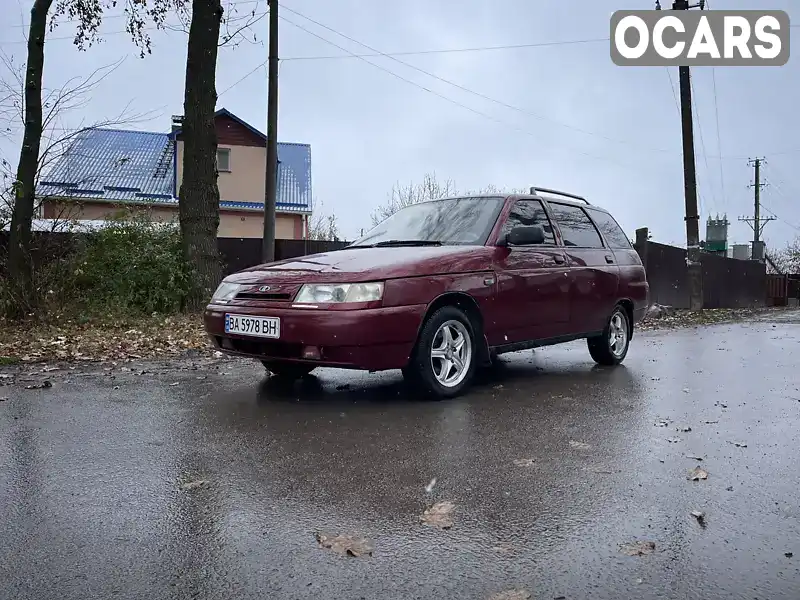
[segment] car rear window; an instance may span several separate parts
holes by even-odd
[[[588,248],[603,248],[602,240],[596,228],[587,214],[581,207],[549,202],[553,214],[561,232],[565,246]]]
[[[605,238],[609,246],[616,249],[625,249],[630,250],[632,247],[629,239],[625,233],[616,221],[610,214],[594,209],[588,209],[595,223]]]

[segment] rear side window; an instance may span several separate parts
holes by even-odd
[[[628,238],[620,226],[610,214],[597,210],[589,209],[590,214],[611,248],[631,250],[632,247]]]
[[[542,225],[545,235],[545,244],[555,245],[555,239],[553,228],[545,211],[540,201],[536,200],[517,200],[510,212],[502,231],[502,235],[510,232],[513,227],[521,226]]]
[[[584,210],[580,207],[549,202],[553,214],[562,234],[565,247],[603,248],[602,240],[596,228]]]

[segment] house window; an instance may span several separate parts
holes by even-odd
[[[218,148],[217,153],[217,167],[218,171],[223,172],[231,172],[230,163],[230,158],[231,150],[228,148]]]

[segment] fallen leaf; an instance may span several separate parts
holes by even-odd
[[[224,354],[220,351],[215,351],[212,355],[216,358],[220,358],[224,357]]]
[[[690,475],[686,478],[692,481],[705,480],[708,478],[708,472],[703,469],[698,465],[694,470],[690,472]]]
[[[56,371],[60,370],[60,367],[54,366],[50,366],[42,368],[42,372],[49,372]]]
[[[191,490],[204,487],[210,482],[207,480],[195,480],[193,481],[186,482],[181,485],[182,490]]]
[[[449,529],[454,523],[451,514],[455,507],[454,503],[447,501],[437,503],[425,510],[423,514],[420,518],[421,522],[427,525],[435,526],[444,529]]]
[[[732,492],[734,490],[733,486],[728,486],[726,489],[726,491]]]
[[[425,488],[426,493],[431,493],[435,485],[436,485],[437,480],[434,476]]]
[[[705,527],[705,513],[701,511],[696,510],[692,510],[690,514],[695,518],[702,527]]]
[[[732,443],[737,447],[740,448],[747,448],[747,444],[745,443],[736,442]]]
[[[317,532],[315,536],[321,547],[332,550],[342,555],[357,557],[368,555],[372,555],[374,548],[371,542],[365,538],[346,535],[341,535],[333,536]]]
[[[715,421],[705,421],[705,424],[717,424],[720,422],[717,420],[713,420]]]
[[[638,541],[629,543],[620,546],[620,552],[628,556],[639,556],[651,554],[655,551],[655,543],[651,541]]]
[[[659,419],[654,425],[654,426],[659,427],[666,427],[670,424],[670,420],[668,419]]]
[[[686,455],[686,458],[693,460],[700,461],[704,460],[704,458],[699,456],[691,455]]]
[[[51,388],[52,387],[52,383],[50,381],[46,380],[40,384],[32,384],[25,386],[25,389],[30,390]]]
[[[518,459],[514,459],[513,462],[514,466],[523,467],[527,468],[535,465],[535,459],[531,458],[522,458]]]
[[[589,450],[592,446],[587,443],[578,441],[570,440],[569,445],[574,448],[580,450]]]
[[[676,431],[685,432],[692,432],[691,427],[687,426],[683,427],[681,427],[676,429]]]
[[[528,600],[531,598],[531,594],[523,589],[521,590],[509,590],[493,594],[493,595],[489,597],[489,600]]]
[[[179,382],[175,382],[168,385],[172,386],[178,386],[179,384]]]
[[[793,552],[785,552],[784,555],[785,557],[790,558],[793,556]]]
[[[669,437],[671,438],[667,438],[667,441],[671,443],[677,443],[681,441],[681,438],[679,437]]]

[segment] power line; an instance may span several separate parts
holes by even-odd
[[[672,80],[671,72],[668,67],[664,67],[668,75],[670,84],[670,88],[673,96],[678,113],[680,116],[680,106],[673,79]]]
[[[432,55],[440,54],[478,52],[522,49],[585,44],[608,42],[610,38],[590,38],[592,39],[573,40],[505,45],[442,49],[435,49],[412,51],[388,52],[376,52],[361,54],[326,55],[314,56],[304,56],[281,59],[287,61],[307,61],[345,59],[367,57],[386,57]]]
[[[692,111],[696,121],[700,140],[701,149],[706,169],[706,173],[709,177],[709,187],[711,192],[712,202],[714,205],[715,210],[718,210],[715,191],[713,185],[711,185],[710,170],[707,153],[704,141],[703,130],[700,118],[700,110],[697,102],[697,98],[692,80],[689,81],[692,89],[692,95],[693,99],[692,106]],[[701,203],[701,213],[703,210],[702,201]]]
[[[267,62],[266,60],[258,65],[253,69],[229,86],[222,91],[217,94],[218,98],[238,85],[255,73],[259,70],[266,66]]]
[[[616,139],[555,120],[546,116],[509,104],[468,88],[392,56],[382,52],[358,40],[340,32],[282,4],[284,9],[322,28],[361,46],[377,54],[446,84],[490,102],[497,104],[505,108],[519,112],[538,119],[588,135],[598,137],[616,143],[634,146],[637,145],[630,142]],[[646,148],[651,151],[662,153],[675,153],[668,150]]]
[[[769,213],[776,219],[793,229],[800,231],[800,227],[796,226],[782,218],[769,208],[761,201],[761,207]]]
[[[717,152],[720,157],[723,155],[721,141],[721,133],[719,117],[718,99],[715,72],[715,69],[713,66],[711,70],[714,104],[717,141]],[[720,179],[722,198],[723,209],[727,207],[726,193],[725,193],[724,168],[721,157],[718,161],[720,174]]]
[[[540,136],[531,132],[504,121],[459,102],[390,70],[363,57],[356,57],[374,67],[389,74],[402,81],[438,97],[450,103],[460,107],[488,120],[492,121],[539,140]],[[345,52],[350,52],[349,50],[322,36],[290,20],[281,15],[281,19],[299,29]],[[607,157],[595,155],[579,150],[575,150],[576,153],[587,157],[609,162],[625,168],[632,168]],[[286,7],[282,5],[285,10],[291,10]]]

